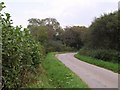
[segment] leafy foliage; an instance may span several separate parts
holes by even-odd
[[[29,22],[28,28],[29,28],[31,32],[32,32],[36,29],[32,27],[35,27],[39,29],[39,30],[36,31],[40,32],[42,26],[43,27],[47,29],[47,31],[49,39],[56,39],[62,32],[62,30],[59,22],[54,18],[50,18],[40,19],[32,18],[28,20]],[[41,31],[41,33],[42,33],[42,32]]]
[[[97,66],[108,69],[109,70],[111,70],[117,73],[120,73],[120,69],[119,66],[120,64],[116,63],[113,63],[108,61],[104,61],[100,59],[92,58],[94,57],[84,55],[76,54],[75,57],[83,61]]]
[[[100,18],[97,18],[94,20],[89,28],[90,32],[89,34],[88,41],[86,44],[88,44],[88,47],[92,48],[96,48],[111,49],[120,50],[119,45],[120,47],[119,39],[120,41],[120,30],[117,28],[119,28],[118,25],[119,27],[118,20],[118,14],[120,13],[119,11],[115,11],[117,12],[102,15]]]
[[[10,18],[10,14],[6,13],[2,17],[1,13],[0,15],[2,23],[2,61],[3,69],[2,73],[4,80],[4,87],[9,88],[17,88],[24,87],[30,80],[30,78],[28,78],[28,72],[32,72],[31,73],[36,71],[35,69],[41,62],[44,56],[44,50],[42,46],[37,42],[34,40],[30,34],[30,32],[26,29],[22,30],[22,27],[13,27]]]
[[[49,18],[41,19],[42,20],[38,19],[32,18],[28,20],[29,22],[28,28],[29,28],[31,35],[45,47],[45,49],[46,53],[50,52],[54,52],[56,51],[60,52],[65,51],[73,51],[74,49],[68,46],[67,46],[64,44],[63,43],[61,39],[63,35],[63,31],[64,33],[63,29],[61,29],[59,22],[55,19],[53,18]]]
[[[29,28],[30,32],[32,36],[33,36],[35,40],[40,42],[40,43],[44,45],[47,41],[48,42],[49,35],[48,34],[48,28],[44,26],[32,26],[30,27]]]
[[[81,50],[80,48],[79,54],[82,55],[90,56],[94,58],[100,59],[106,61],[113,62],[114,63],[118,63],[119,62],[120,63],[118,60],[119,60],[120,56],[120,52],[119,52],[115,50],[111,50],[99,49],[94,49],[82,48]]]
[[[85,34],[87,37],[84,38],[84,42],[85,46],[81,49],[80,48],[79,55],[83,55],[90,56],[94,58],[100,59],[106,61],[117,63],[120,61],[118,61],[120,57],[120,38],[119,21],[119,15],[120,11],[115,11],[117,12],[102,15],[100,18],[97,18],[94,20],[89,28],[89,29]]]
[[[2,47],[2,51],[3,71],[3,75],[4,87],[13,88],[23,87],[29,82],[31,82],[31,78],[28,77],[28,73],[29,74],[33,72],[36,72],[36,67],[40,64],[44,57],[44,47],[46,51],[46,52],[57,51],[61,52],[62,51],[74,51],[75,49],[79,49],[83,46],[85,45],[85,48],[81,49],[78,54],[87,55],[96,58],[100,60],[101,59],[105,61],[118,62],[120,55],[119,50],[120,52],[120,25],[119,27],[120,19],[119,15],[118,15],[120,11],[104,15],[99,18],[97,18],[94,20],[89,28],[76,26],[70,27],[66,27],[65,30],[62,29],[59,22],[54,18],[50,18],[40,19],[32,18],[27,21],[29,21],[28,30],[21,27],[16,27],[12,26],[12,22],[10,18],[10,14],[6,13],[3,15],[1,12],[2,8],[5,8],[4,3],[0,3],[0,35],[2,31],[2,36],[0,36],[0,47]],[[58,85],[58,87],[62,87],[59,84]],[[55,73],[54,77],[57,74]],[[1,60],[0,63],[1,65]],[[48,65],[49,67],[49,62]],[[51,67],[54,65],[50,66]]]
[[[82,26],[81,27],[77,26],[72,26],[74,27],[66,27],[65,30],[61,36],[61,38],[62,42],[68,46],[73,47],[77,49],[81,48],[83,45],[83,35],[82,34],[88,29],[86,27]]]
[[[62,32],[62,30],[59,23],[56,19],[52,18],[49,18],[41,19],[32,18],[28,20],[29,22],[28,28],[29,28],[31,35],[45,47],[45,51],[48,52],[53,51],[61,51],[60,46],[64,46],[60,44],[62,44],[63,43],[58,43],[60,39],[60,36]],[[56,49],[57,47],[59,48],[57,49]],[[60,50],[57,50],[59,49],[60,49]]]
[[[63,42],[59,41],[50,40],[49,42],[48,40],[48,42],[45,46],[47,54],[49,52],[62,52],[67,51],[68,52],[75,51],[75,49],[71,47],[67,46],[61,43]]]

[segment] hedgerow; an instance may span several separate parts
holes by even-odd
[[[117,52],[119,51],[108,49],[110,50],[102,49],[93,49],[87,48],[83,48],[79,50],[79,54],[82,55],[84,55],[89,56],[94,58],[99,59],[106,61],[109,61],[115,63],[120,63],[119,60],[120,56],[120,52]]]
[[[31,71],[31,73],[36,72],[36,67],[40,64],[44,57],[44,49],[40,44],[40,43],[35,41],[30,34],[29,30],[25,29],[24,29],[20,26],[19,28],[18,26],[14,27],[10,18],[10,14],[7,13],[3,14],[0,11],[0,20],[2,23],[2,68],[3,84],[5,88],[18,88],[25,87],[25,85],[29,82],[31,78],[27,78],[30,76],[28,75]],[[1,11],[3,7],[3,3],[0,3],[0,9]]]

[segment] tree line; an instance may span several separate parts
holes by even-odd
[[[42,44],[45,48],[46,54],[47,52],[56,51],[62,52],[65,51],[78,51],[79,49],[79,54],[81,54],[93,57],[99,59],[106,60],[104,61],[118,62],[120,55],[120,34],[119,23],[120,16],[119,18],[120,11],[116,11],[111,13],[101,15],[99,18],[95,18],[92,22],[92,23],[89,27],[81,26],[67,26],[64,28],[61,27],[59,22],[54,18],[50,18],[40,19],[32,18],[28,20],[29,22],[28,28],[30,31],[33,37]]]
[[[4,8],[4,3],[0,3],[0,26],[2,33],[2,67],[3,81],[4,87],[9,88],[13,88],[24,87],[30,82],[32,78],[30,76],[31,73],[36,73],[36,68],[40,66],[38,65],[41,64],[44,59],[45,55],[49,52],[62,52],[67,51],[67,52],[80,50],[79,53],[85,55],[91,56],[97,58],[110,61],[117,62],[120,56],[120,31],[119,27],[120,23],[120,17],[119,15],[120,11],[116,11],[112,13],[102,15],[101,17],[95,19],[89,27],[81,26],[67,26],[64,28],[61,27],[59,22],[54,18],[50,18],[40,19],[34,18],[28,19],[29,23],[26,29],[20,30],[23,28],[18,26],[14,27],[12,24],[12,22],[9,14],[8,13],[2,14],[1,10]]]
[[[45,45],[46,51],[46,52],[53,51],[64,51],[68,50],[69,51],[73,50],[73,51],[78,49],[82,47],[83,45],[83,39],[84,35],[88,28],[87,28],[84,26],[76,26],[63,28],[61,27],[59,22],[54,18],[50,18],[40,19],[32,18],[28,20],[29,22],[28,28],[30,31],[32,35],[35,39],[36,40],[40,42],[44,47]]]
[[[101,15],[101,17],[95,19],[92,23],[88,28],[84,26],[66,26],[66,28],[63,28],[61,27],[59,22],[54,18],[50,18],[40,19],[32,18],[28,20],[29,22],[28,28],[30,31],[33,37],[44,45],[44,44],[48,44],[48,42],[51,42],[51,45],[53,40],[54,42],[52,43],[59,43],[55,45],[57,45],[61,44],[75,49],[77,50],[83,47],[87,47],[95,49],[99,48],[100,49],[111,49],[119,51],[120,49],[119,40],[120,36],[120,32],[119,27],[118,28],[119,22],[118,17],[119,11],[115,11],[115,12],[107,14]]]

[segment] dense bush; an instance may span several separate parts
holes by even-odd
[[[105,61],[118,62],[119,59],[120,61],[120,36],[119,23],[118,25],[119,21],[119,15],[120,11],[117,11],[115,12],[102,15],[101,16],[101,17],[95,19],[90,26],[88,31],[85,34],[83,39],[84,43],[84,48],[80,49],[79,54],[90,56],[95,58],[100,59]]]
[[[83,45],[83,39],[84,35],[83,37],[84,34],[87,30],[87,28],[83,26],[74,26],[72,27],[66,27],[64,30],[64,31],[61,36],[61,41],[65,44],[70,47],[73,47],[77,49],[81,48]]]
[[[23,87],[29,82],[31,78],[28,77],[28,72],[35,72],[35,68],[39,65],[42,60],[44,56],[43,53],[44,49],[43,48],[39,43],[34,40],[27,29],[22,30],[22,28],[17,26],[18,27],[13,27],[10,18],[10,14],[6,13],[5,14],[5,15],[0,14],[1,19],[2,23],[2,65],[3,67],[2,72],[4,84],[4,87],[9,88],[18,88]]]
[[[106,61],[110,61],[113,62],[118,63],[118,61],[120,57],[120,52],[113,50],[97,49],[93,49],[84,48],[80,49],[79,54],[84,55],[91,56],[92,57]]]
[[[86,39],[88,39],[86,43],[84,44],[90,48],[96,49],[99,48],[107,49],[111,49],[115,50],[120,51],[120,42],[119,44],[120,36],[119,24],[119,17],[120,11],[118,11],[111,13],[102,15],[101,17],[95,19],[92,23],[89,28],[89,35],[87,36],[88,38]]]
[[[57,52],[55,51],[59,52],[70,51],[75,51],[75,49],[71,47],[69,47],[61,43],[63,42],[59,41],[50,40],[50,42],[49,40],[45,46],[46,51],[47,53],[50,52]]]

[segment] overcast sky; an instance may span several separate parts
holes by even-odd
[[[5,10],[4,8],[4,12],[7,12],[11,14],[14,25],[23,25],[21,26],[26,27],[28,24],[28,19],[33,18],[37,18],[41,19],[49,17],[56,18],[61,25],[62,27],[74,25],[80,25],[89,26],[94,19],[95,17],[99,17],[102,14],[112,12],[118,10],[118,1],[120,0],[2,0],[5,2],[6,8]]]

